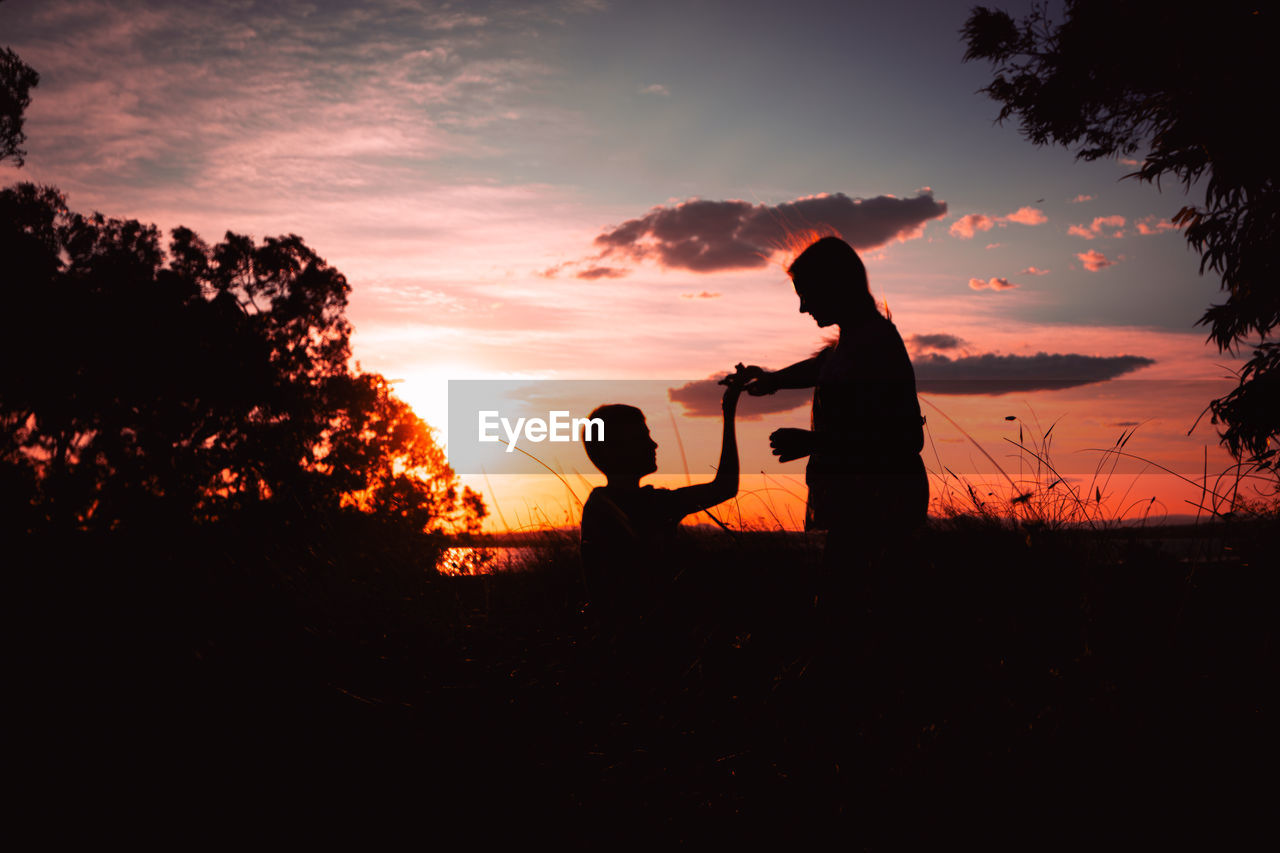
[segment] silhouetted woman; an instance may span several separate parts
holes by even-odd
[[[839,326],[839,340],[813,357],[774,372],[748,367],[755,374],[746,391],[758,396],[786,388],[814,387],[811,430],[783,428],[770,435],[773,452],[783,462],[808,456],[806,530],[827,530],[827,569],[857,559],[872,560],[925,521],[928,502],[928,479],[920,454],[923,447],[923,421],[917,399],[914,372],[901,337],[893,323],[881,314],[869,289],[865,268],[854,249],[838,237],[824,237],[811,244],[787,269],[800,300],[799,310],[812,316],[819,327]]]

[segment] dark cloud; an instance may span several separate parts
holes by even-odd
[[[563,272],[570,272],[576,278],[586,280],[595,280],[603,278],[620,278],[629,275],[629,270],[621,268],[595,265],[587,265],[590,261],[566,261],[533,274],[546,278],[556,278]]]
[[[669,207],[656,207],[647,214],[607,230],[594,239],[602,254],[598,257],[620,256],[635,260],[653,260],[663,266],[700,272],[763,267],[772,254],[789,246],[789,238],[798,233],[837,233],[857,249],[875,248],[895,239],[918,237],[927,221],[946,215],[947,203],[935,200],[930,191],[921,191],[916,197],[904,199],[884,195],[869,199],[853,199],[841,193],[818,195],[770,206],[737,200],[713,201],[695,199]]]
[[[1152,359],[1133,355],[1101,356],[1038,353],[1032,356],[984,354],[953,359],[937,353],[930,353],[913,358],[918,392],[943,395],[999,395],[1008,393],[1069,388],[1105,381],[1155,363]]]
[[[688,415],[698,417],[721,417],[721,402],[725,388],[718,384],[725,373],[702,380],[697,380],[667,391],[669,400],[680,404]],[[779,413],[808,405],[812,398],[812,389],[786,389],[769,396],[754,397],[744,393],[740,399],[737,415],[738,420],[758,420],[766,415]]]
[[[628,271],[614,267],[595,266],[575,273],[576,278],[587,280],[594,280],[602,278],[617,278],[626,276]]]
[[[1038,353],[1030,356],[986,354],[953,358],[935,352],[913,357],[918,392],[922,394],[995,396],[1044,390],[1058,390],[1103,382],[1155,363],[1153,359],[1133,355],[1107,356]],[[722,374],[667,390],[669,399],[682,405],[688,415],[699,417],[720,417],[723,386],[718,384]],[[757,420],[766,415],[789,411],[809,404],[812,398],[811,389],[789,389],[767,397],[742,396],[738,416],[740,420]],[[915,335],[913,339],[939,339],[943,345],[963,345],[954,335]]]
[[[933,334],[914,334],[906,339],[905,344],[911,352],[922,352],[930,350],[947,350],[958,349],[965,346],[965,342],[957,336],[943,333],[935,333]]]

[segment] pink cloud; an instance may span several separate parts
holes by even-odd
[[[1081,203],[1091,201],[1096,199],[1096,196],[1081,193],[1069,201],[1069,203]]]
[[[1150,215],[1135,223],[1139,234],[1144,235],[1152,235],[1169,231],[1179,230],[1180,226],[1174,224],[1169,220]]]
[[[1039,225],[1048,221],[1048,217],[1041,210],[1027,206],[1019,209],[1013,213],[1001,218],[1004,221],[1016,223],[1031,226]]]
[[[1124,233],[1120,230],[1125,225],[1126,221],[1125,217],[1118,215],[1103,217],[1098,217],[1094,219],[1091,225],[1091,229],[1097,233],[1101,233],[1103,228],[1114,228],[1117,230],[1110,236],[1117,237],[1121,237]]]
[[[234,3],[234,15],[221,4],[118,4],[47,0],[22,21],[21,55],[44,76],[28,117],[40,140],[35,168],[73,196],[79,208],[152,217],[174,210],[192,209],[238,231],[264,218],[272,229],[297,229],[314,243],[316,231],[281,221],[280,209],[293,218],[344,219],[351,208],[381,204],[383,219],[403,226],[402,201],[426,197],[442,184],[441,174],[425,164],[455,154],[501,164],[511,155],[506,143],[476,134],[488,126],[521,136],[574,121],[566,111],[532,97],[550,69],[535,52],[522,47],[536,14],[488,17],[459,11],[410,11],[401,1],[338,5],[316,14],[314,3],[290,4],[287,14],[269,4]],[[476,183],[481,167],[456,184]]]
[[[1122,238],[1124,233],[1122,229],[1126,222],[1125,216],[1117,215],[1095,217],[1089,226],[1081,225],[1072,225],[1068,230],[1069,234],[1087,239],[1093,239],[1100,236],[1105,237]],[[1104,229],[1116,229],[1110,233],[1104,233]]]
[[[1047,269],[1041,269],[1034,266],[1030,266],[1020,272],[1021,274],[1026,275],[1042,276],[1047,274],[1051,271]]]
[[[952,236],[962,239],[972,239],[978,231],[987,231],[996,226],[1004,227],[1010,223],[1014,223],[1031,226],[1040,225],[1049,220],[1042,210],[1030,207],[1024,207],[1004,216],[991,217],[984,214],[968,214],[951,225],[949,232]]]
[[[969,287],[974,290],[982,290],[987,289],[995,291],[1000,291],[1017,288],[1019,285],[1011,282],[1007,279],[999,277],[993,277],[985,281],[979,278],[969,278]]]
[[[718,298],[723,295],[719,292],[710,292],[705,290],[698,293],[688,293],[680,294],[680,298],[685,299],[711,299]]]
[[[1001,247],[1004,244],[997,242],[985,245],[985,249],[989,250]]]
[[[1114,265],[1117,261],[1110,260],[1102,253],[1091,249],[1089,252],[1082,253],[1078,253],[1077,256],[1088,271],[1096,272],[1109,266]]]
[[[948,233],[962,239],[970,239],[974,237],[977,231],[987,231],[994,227],[996,220],[981,214],[968,214],[951,225]]]

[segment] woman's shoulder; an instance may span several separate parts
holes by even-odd
[[[877,314],[869,324],[871,336],[892,340],[901,341],[902,337],[894,322],[889,318],[881,314]]]
[[[906,354],[905,342],[895,324],[888,318],[878,314],[867,326],[861,340],[862,346],[880,353],[897,353]]]

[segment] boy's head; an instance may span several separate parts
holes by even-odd
[[[651,438],[643,413],[636,407],[619,404],[609,404],[597,407],[590,415],[591,419],[600,418],[604,424],[603,439],[585,442],[585,448],[590,461],[609,478],[638,478],[656,471],[656,443]]]

